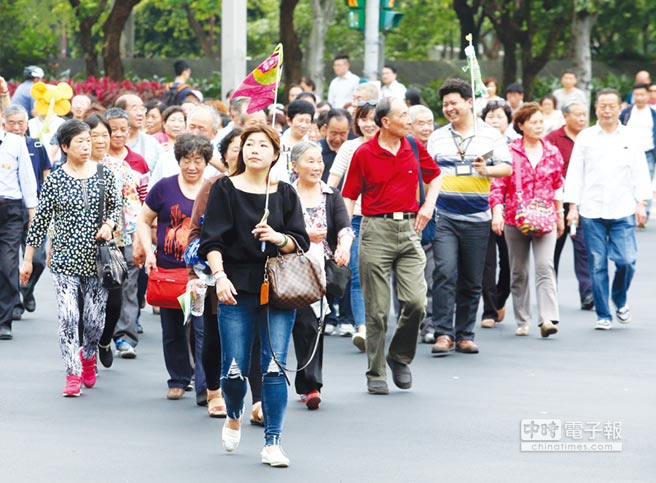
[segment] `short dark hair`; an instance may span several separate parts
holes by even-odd
[[[648,91],[649,91],[650,84],[644,83],[635,83],[633,87],[633,90],[640,89],[644,89]]]
[[[552,102],[555,110],[556,108],[557,110],[558,104],[556,97],[552,94],[546,94],[540,99],[539,104],[542,105],[542,102],[547,99],[550,99]]]
[[[211,159],[213,154],[213,148],[209,140],[206,136],[199,134],[187,133],[183,133],[176,137],[174,148],[174,154],[178,164],[182,158],[195,153],[202,155],[207,165]]]
[[[178,60],[173,64],[175,75],[178,76],[182,74],[185,70],[190,69],[190,67],[186,61],[182,60]]]
[[[529,102],[522,104],[515,113],[513,117],[513,127],[516,132],[520,134],[523,134],[519,124],[523,124],[527,121],[537,112],[541,112],[541,108],[539,104],[535,102]]]
[[[184,110],[179,106],[171,106],[162,111],[162,122],[165,123],[172,114],[176,113],[180,113],[182,114],[185,121],[186,123],[186,114]]]
[[[507,86],[506,91],[505,89],[506,94],[512,92],[520,93],[524,94],[524,89],[522,85],[519,83],[511,83],[511,84]]]
[[[374,121],[379,128],[382,128],[382,119],[390,114],[392,107],[392,99],[394,98],[389,97],[385,97],[378,102],[375,109]]]
[[[314,102],[316,105],[317,99],[315,93],[309,92],[304,91],[302,92],[296,96],[295,100],[302,100],[306,98],[311,98]]]
[[[505,101],[501,100],[492,100],[487,103],[481,112],[481,117],[484,121],[487,115],[487,114],[498,109],[502,109],[508,120],[508,124],[512,124],[512,112],[509,105]]]
[[[323,126],[327,126],[327,119],[329,111],[324,110],[320,112],[315,121],[316,125],[320,130]]]
[[[371,112],[375,111],[376,106],[369,103],[364,103],[362,106],[358,106],[355,111],[354,117],[353,128],[353,132],[358,136],[364,136],[359,126],[357,121],[360,119],[364,119],[368,117]]]
[[[111,127],[106,119],[101,115],[97,113],[94,113],[86,118],[84,122],[88,125],[91,130],[95,129],[100,124],[104,125],[107,129],[109,134],[111,135]]]
[[[397,74],[397,69],[390,65],[384,65],[383,68],[385,68],[389,69],[395,74]]]
[[[600,97],[604,95],[608,95],[611,94],[616,96],[618,100],[619,105],[620,104],[622,103],[622,99],[620,94],[616,89],[612,88],[602,88],[596,93],[595,100],[595,106],[598,102]]]
[[[344,109],[338,108],[332,108],[326,113],[325,123],[327,127],[332,119],[341,119],[345,118],[348,122],[350,129],[352,122],[352,117],[350,113]]]
[[[275,160],[271,163],[271,168],[277,163],[280,155],[281,146],[280,143],[280,138],[276,130],[267,124],[268,125],[262,125],[252,126],[244,130],[241,135],[240,150],[237,165],[232,173],[230,173],[230,176],[238,175],[245,172],[246,167],[243,154],[243,148],[249,136],[256,133],[261,133],[265,134],[272,144],[274,152]]]
[[[460,79],[447,79],[442,85],[438,91],[438,94],[441,101],[447,95],[453,93],[461,94],[459,95],[465,100],[472,99],[472,89],[470,85],[466,82]]]
[[[341,54],[336,54],[333,59],[333,62],[339,60],[345,60],[348,62],[350,62],[350,58],[348,54],[339,53]]]
[[[313,105],[307,101],[301,100],[295,100],[287,106],[287,116],[292,121],[296,115],[305,114],[309,114],[312,119],[315,113],[315,109]]]
[[[410,104],[411,106],[414,105],[418,105],[422,104],[421,91],[418,89],[414,88],[410,88],[406,90],[405,97],[406,102]]]
[[[90,131],[89,125],[82,121],[75,119],[71,119],[60,126],[57,132],[57,141],[60,147],[65,146],[70,146],[70,143],[73,137],[77,136],[81,133]]]
[[[570,74],[575,76],[576,77],[577,77],[577,73],[574,70],[570,69],[565,69],[561,75],[561,77],[565,75],[566,74]]]
[[[317,89],[316,88],[316,83],[310,78],[306,76],[302,76],[299,82],[299,86],[302,83],[306,84],[309,87],[313,90]]]
[[[146,114],[151,111],[151,110],[156,109],[162,114],[167,107],[167,105],[160,100],[158,99],[153,99],[146,103],[144,106],[146,109]]]
[[[226,166],[225,159],[227,152],[229,146],[234,139],[235,138],[240,136],[243,131],[242,128],[237,127],[233,129],[221,139],[218,148],[221,158]]]

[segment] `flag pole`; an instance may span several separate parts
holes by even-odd
[[[475,83],[474,68],[473,63],[469,55],[467,57],[467,61],[469,65],[471,83],[473,104],[474,128],[474,134],[475,136],[477,131],[476,124],[476,94]],[[465,37],[469,44],[469,49],[473,51],[472,37],[471,33]]]
[[[282,74],[283,49],[283,46],[280,42],[274,51],[279,49],[278,59],[276,69],[276,81],[274,93],[274,103],[273,101],[274,108],[271,127],[275,129],[275,115],[277,111],[277,106],[276,108],[277,101],[278,91]]]

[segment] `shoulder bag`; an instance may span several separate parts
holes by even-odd
[[[127,277],[128,267],[123,254],[113,238],[107,241],[101,239],[96,241],[98,245],[96,258],[98,275],[102,285],[106,289],[111,290],[120,288]],[[104,216],[106,180],[104,176],[104,166],[98,162],[97,170],[99,191],[100,191],[98,216],[97,220],[98,230],[102,225]]]

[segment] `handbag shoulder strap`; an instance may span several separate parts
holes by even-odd
[[[425,195],[423,183],[421,166],[420,162],[419,153],[418,147],[415,138],[412,136],[407,136],[406,138],[410,144],[412,148],[415,158],[418,164],[418,176],[419,180],[420,200],[420,206],[424,204],[425,199]]]
[[[98,228],[100,228],[102,224],[104,216],[105,200],[105,191],[106,183],[104,175],[104,166],[99,162],[97,166],[98,181],[99,191],[99,205],[97,221]]]
[[[514,165],[513,167],[515,178],[515,191],[521,195],[522,191],[521,178],[521,166],[523,161],[520,157],[517,162],[515,167]]]

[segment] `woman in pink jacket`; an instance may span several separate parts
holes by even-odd
[[[516,336],[525,336],[529,334],[530,320],[529,255],[532,246],[534,260],[539,322],[542,337],[547,337],[557,332],[559,313],[555,272],[553,259],[556,240],[564,231],[562,156],[556,147],[541,139],[544,132],[544,118],[538,103],[526,103],[514,114],[513,127],[523,137],[512,142],[509,147],[513,160],[513,175],[503,178],[494,179],[490,193],[490,204],[493,210],[492,229],[497,234],[504,233],[508,247],[511,276],[511,289],[515,318],[517,323]],[[518,191],[521,191],[524,207],[533,199],[540,198],[548,208],[553,203],[553,211],[550,216],[552,225],[551,230],[540,235],[525,235],[516,226],[516,216],[518,204]]]

